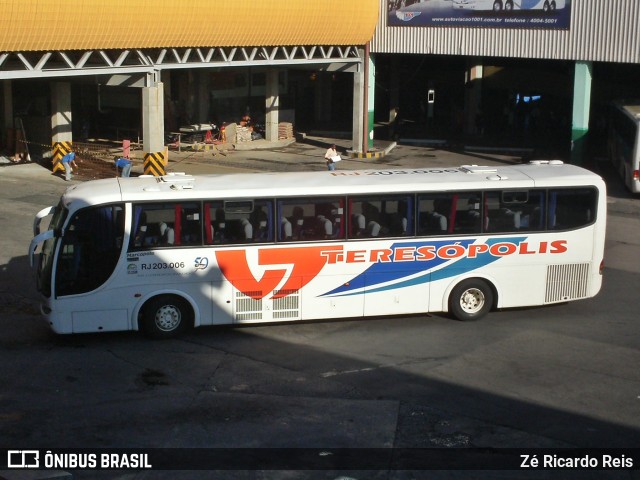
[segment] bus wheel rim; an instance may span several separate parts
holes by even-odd
[[[470,288],[463,292],[460,298],[460,306],[465,313],[472,314],[479,312],[484,306],[485,302],[485,298],[484,294],[480,289],[476,288]]]
[[[166,305],[158,309],[155,316],[155,323],[158,328],[163,331],[171,331],[175,329],[180,324],[181,318],[180,310],[174,306],[170,305]]]

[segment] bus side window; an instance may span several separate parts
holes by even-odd
[[[304,240],[303,230],[305,223],[305,215],[303,207],[289,200],[286,201],[282,200],[278,202],[277,211],[278,218],[280,218],[280,224],[278,236],[278,241],[285,242]]]
[[[249,217],[249,221],[251,225],[252,235],[248,235],[246,239],[250,238],[258,242],[269,241],[270,239],[270,217],[262,205],[256,205],[253,211]]]
[[[136,249],[158,247],[164,247],[200,245],[202,241],[202,229],[200,209],[200,205],[196,203],[155,203],[134,205],[134,216],[131,231],[136,232],[130,243],[130,249]]]
[[[202,218],[200,212],[200,206],[196,204],[184,204],[180,215],[181,223],[181,244],[186,246],[191,245],[200,245],[202,241]]]
[[[212,224],[212,237],[213,243],[219,243],[223,244],[226,243],[226,226],[225,213],[223,208],[218,207],[215,210],[214,220]]]
[[[331,203],[327,202],[323,202],[315,204],[315,239],[319,240],[337,238],[340,230],[340,226],[336,220],[337,207]]]
[[[304,209],[300,206],[294,206],[290,220],[292,227],[292,240],[303,240],[302,235],[304,224]]]
[[[480,193],[468,193],[464,194],[461,194],[458,203],[458,210],[456,214],[456,222],[454,231],[464,233],[480,233],[482,221],[482,213],[481,209],[482,201]]]
[[[294,209],[299,208],[291,204],[291,202],[286,202],[280,199],[277,203],[276,218],[279,218],[280,220],[277,236],[277,240],[281,242],[289,242],[294,240],[294,224],[293,213]]]
[[[384,206],[385,222],[387,226],[387,236],[403,236],[413,234],[413,222],[411,204],[412,206],[412,199],[408,197],[396,198],[398,197],[392,197],[384,201]]]
[[[549,210],[549,229],[554,230],[558,230],[578,228],[591,224],[594,220],[593,212],[595,211],[596,203],[596,194],[594,189],[567,189],[565,190],[554,190],[550,191]]]
[[[141,206],[137,206],[134,208],[133,223],[134,223],[131,231],[136,233],[131,235],[130,248],[138,248],[143,246],[148,229],[146,215]]]
[[[443,235],[448,233],[450,224],[449,219],[451,212],[451,208],[452,202],[450,196],[437,196],[429,195],[420,197],[419,202],[419,217],[418,221],[420,233],[430,235]]]
[[[381,202],[376,199],[370,198],[359,200],[353,200],[350,207],[350,212],[351,224],[350,231],[352,237],[375,238],[379,236],[384,236],[385,232],[382,222],[382,216],[380,210]]]
[[[209,202],[205,202],[203,213],[204,213],[203,224],[205,244],[210,245],[214,244],[215,245],[226,243],[226,229],[225,214],[222,202],[220,201],[213,201]]]

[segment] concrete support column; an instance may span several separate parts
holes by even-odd
[[[165,164],[164,131],[164,90],[162,82],[157,82],[154,86],[142,88],[142,116],[144,162],[144,174],[165,175]]]
[[[0,134],[0,138],[2,139],[2,143],[9,151],[13,150],[13,143],[14,138],[10,138],[12,131],[9,130],[14,127],[13,114],[13,105],[12,84],[11,80],[5,80],[2,82],[3,86],[3,116],[2,131]]]
[[[196,86],[197,98],[195,108],[195,123],[205,123],[211,121],[209,117],[210,103],[210,76],[208,72],[200,70],[196,74],[195,81],[196,79]]]
[[[582,164],[586,159],[586,145],[589,122],[592,75],[592,62],[576,62],[574,69],[573,111],[572,118],[571,163],[578,164]]]
[[[265,121],[265,136],[267,141],[278,141],[279,107],[279,71],[275,69],[271,69],[266,72],[266,86],[265,109],[266,114]]]
[[[364,153],[365,149],[364,140],[364,133],[365,129],[364,120],[364,108],[365,78],[363,65],[359,65],[358,71],[353,74],[353,115],[352,122],[353,126],[352,133],[352,150],[356,153]]]
[[[71,101],[71,90],[70,83],[66,82],[53,82],[51,86],[51,121],[52,143],[63,142],[72,142],[72,124]]]
[[[371,149],[373,147],[374,133],[374,122],[375,100],[375,63],[373,57],[369,55],[368,60],[367,99],[367,124],[368,140],[367,149]]]
[[[69,82],[53,82],[51,85],[51,143],[53,147],[52,164],[52,173],[63,172],[64,168],[61,161],[63,156],[72,151],[72,125],[71,102],[71,89]],[[16,145],[16,151],[20,146]]]

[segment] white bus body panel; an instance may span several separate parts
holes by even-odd
[[[334,176],[329,171],[320,183],[320,172],[290,174],[289,188],[279,185],[283,175],[233,175],[233,183],[228,176],[197,177],[203,187],[175,192],[155,179],[140,178],[94,181],[70,189],[64,198],[68,204],[86,205],[97,197],[81,193],[83,188],[106,202],[126,202],[127,217],[131,216],[131,201],[149,201],[147,189],[158,186],[167,190],[155,194],[159,200],[168,195],[179,195],[180,200],[207,198],[215,192],[225,198],[233,198],[224,188],[235,182],[232,192],[240,198],[244,190],[257,196],[284,195],[335,194],[336,190],[352,193],[414,191],[425,191],[425,182],[438,184],[429,191],[486,188],[488,180],[498,188],[514,189],[593,185],[600,190],[597,220],[595,224],[569,231],[522,232],[486,235],[416,237],[317,242],[162,248],[136,252],[123,252],[112,276],[95,291],[76,295],[45,300],[51,326],[59,333],[138,329],[138,317],[145,301],[158,295],[175,294],[184,298],[193,306],[195,326],[206,325],[340,318],[447,311],[449,292],[464,278],[484,278],[496,288],[498,307],[533,306],[591,297],[601,289],[602,279],[599,270],[604,244],[606,209],[606,189],[603,180],[577,167],[566,165],[542,166],[524,165],[517,167],[501,168],[499,173],[463,173],[460,169],[406,170],[391,171],[396,183],[385,184],[382,176],[367,179],[369,172],[347,172]],[[115,180],[120,185],[125,198],[111,194]],[[130,233],[127,224],[123,244],[128,246]],[[265,177],[273,179],[274,186],[265,181]]]
[[[138,329],[137,316],[145,301],[157,295],[174,294],[186,298],[195,310],[195,326],[219,324],[271,322],[448,311],[448,294],[464,278],[485,278],[496,290],[499,308],[543,305],[594,296],[602,285],[597,266],[590,263],[591,254],[580,247],[585,235],[593,235],[593,226],[571,232],[510,234],[490,237],[362,241],[339,245],[250,246],[243,255],[252,276],[228,280],[223,273],[229,266],[216,261],[217,252],[224,263],[224,252],[244,250],[237,247],[226,249],[169,249],[130,254],[114,275],[100,288],[90,293],[58,299],[54,313],[59,333]],[[325,248],[334,252],[335,263],[324,262],[317,272],[296,263],[286,263],[286,257],[302,258],[291,254],[301,247],[321,255]],[[256,251],[284,258],[282,264],[260,264]],[[380,251],[393,252],[390,262],[372,262]],[[86,312],[86,295],[91,297],[91,310]],[[551,278],[554,269],[561,271]],[[435,258],[427,259],[429,251]]]

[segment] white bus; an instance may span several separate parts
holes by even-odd
[[[541,10],[545,12],[552,12],[556,10],[565,8],[565,0],[453,0],[453,8],[458,9],[480,11],[487,11],[492,10],[496,12],[502,11],[525,10]]]
[[[38,287],[43,297],[42,310],[55,333],[142,330],[154,338],[174,335],[192,326],[448,312],[459,320],[479,319],[491,309],[543,305],[593,297],[601,288],[606,216],[606,187],[600,177],[579,167],[552,161],[505,167],[470,166],[443,168],[193,176],[175,174],[162,177],[119,178],[91,181],[73,186],[64,193],[58,206],[45,209],[36,216],[29,253],[33,265],[38,244],[43,244],[37,270]],[[53,213],[47,231],[38,233],[42,218]]]
[[[626,187],[634,194],[640,193],[640,101],[633,103],[627,103],[623,102],[614,104],[611,109],[608,121],[608,154],[611,162],[620,175]]]

